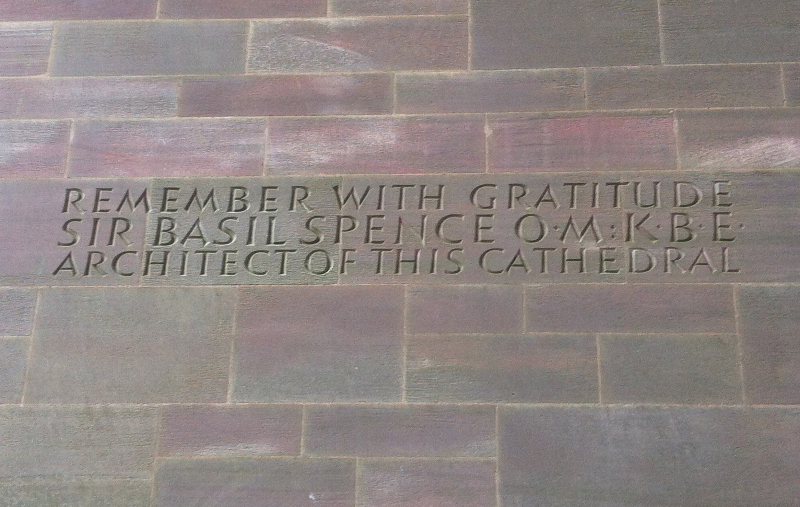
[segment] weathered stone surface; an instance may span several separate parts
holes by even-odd
[[[737,339],[735,335],[660,335],[616,336],[612,335],[600,337],[600,352],[603,402],[608,403],[728,404],[741,402],[742,398],[737,351]]]
[[[90,476],[97,478],[134,478],[147,479],[151,477],[155,447],[155,409],[148,407],[111,407],[69,406],[23,407],[0,407],[0,477],[20,479],[47,476],[57,480]]]
[[[263,174],[263,163],[266,123],[264,119],[214,119],[197,120],[175,119],[127,121],[76,121],[70,161],[70,175],[88,177],[122,176],[126,177],[223,175],[232,176],[255,176]]]
[[[603,171],[633,171],[650,169],[669,170],[676,168],[676,152],[674,130],[674,121],[671,115],[661,116],[603,116],[593,115],[572,117],[509,116],[490,117],[488,125],[488,163],[490,172],[531,172],[584,170]]]
[[[0,498],[9,505],[16,507],[59,507],[77,505],[84,507],[149,507],[152,488],[151,480],[129,479],[116,480],[87,478],[64,479],[54,478],[45,478],[0,480]]]
[[[149,288],[118,290],[94,289],[54,289],[43,292],[25,400],[38,403],[122,403],[225,402],[227,393],[229,361],[234,307],[234,294],[231,289],[169,288]]]
[[[484,122],[482,117],[477,116],[452,116],[327,118],[321,119],[291,118],[270,120],[267,162],[267,174],[366,174],[387,173],[398,174],[483,172],[485,168],[484,142]]]
[[[473,25],[473,64],[476,69],[552,68],[567,67],[656,64],[660,62],[657,7],[656,0],[571,0],[555,3],[544,0],[475,0],[472,5]]]
[[[742,335],[744,377],[746,398],[748,402],[755,404],[800,404],[800,342],[797,338],[797,334],[800,304],[800,288],[792,286],[750,286],[739,288],[738,305],[740,316],[740,331]]]
[[[247,67],[249,72],[342,72],[390,70],[467,70],[468,30],[466,17],[396,17],[398,18],[298,20],[254,22]]]
[[[507,507],[538,505],[551,507],[603,505],[741,507],[791,504],[800,492],[800,413],[795,409],[694,408],[508,407],[500,410],[500,479],[502,504]]]
[[[23,391],[23,384],[28,355],[28,351],[30,346],[30,339],[18,338],[0,338],[0,404],[15,404],[21,402]]]
[[[793,109],[786,110],[771,109],[759,110],[682,111],[677,113],[681,150],[681,161],[683,169],[697,169],[710,170],[731,169],[800,168],[800,111]]]
[[[383,460],[367,459],[360,462],[359,482],[357,486],[359,493],[357,507],[399,507],[407,505],[422,505],[480,507],[495,505],[496,501],[495,484],[495,461],[460,460],[454,461],[436,459],[432,460]]]
[[[9,118],[31,118],[36,119],[82,117],[158,117],[175,116],[177,109],[178,81],[131,78],[53,78],[49,79],[31,78],[0,80],[0,117]]]
[[[466,113],[569,110],[584,109],[583,73],[578,70],[564,70],[433,73],[418,73],[398,74],[396,79],[397,91],[396,113]]]
[[[286,405],[200,406],[189,406],[167,406],[162,409],[158,447],[158,455],[164,457],[210,457],[296,455],[300,454],[302,407]]]
[[[368,114],[386,114],[392,112],[392,90],[391,79],[388,74],[357,74],[347,75],[247,76],[187,79],[183,81],[180,116],[290,116]]]
[[[0,178],[43,177],[59,177],[64,175],[70,131],[70,123],[66,121],[55,121],[51,122],[39,121],[0,121]]]
[[[407,457],[477,457],[492,456],[496,453],[494,408],[490,406],[455,406],[442,404],[438,405],[312,405],[307,408],[305,443],[306,454],[323,456],[350,456],[373,457],[388,456]]]
[[[331,8],[331,14],[337,16],[397,15],[416,15],[457,14],[466,15],[468,11],[469,0],[395,0],[391,2],[380,0],[332,0],[330,4]]]
[[[589,69],[587,75],[587,97],[589,109],[676,108],[780,106],[784,103],[780,80],[780,69],[778,65],[731,65],[697,66],[679,66],[615,67]]]
[[[310,287],[258,288],[241,290],[237,326],[234,397],[235,401],[400,401],[403,321],[403,289],[399,287],[373,286],[343,287],[308,286]]]
[[[224,2],[213,0],[161,0],[159,12],[161,17],[178,19],[205,18],[227,19],[236,18],[286,18],[309,17],[322,17],[326,16],[327,6],[325,0],[231,0]]]
[[[526,322],[528,331],[577,333],[584,332],[613,333],[695,333],[699,332],[718,333],[735,333],[735,319],[732,289],[728,286],[718,285],[657,285],[653,284],[607,285],[590,285],[540,285],[527,287],[526,294],[527,311]]]
[[[220,507],[243,507],[257,505],[267,507],[298,507],[312,505],[323,507],[348,507],[354,504],[355,460],[335,459],[305,459],[284,458],[280,459],[228,459],[172,460],[161,462],[156,475],[156,500],[158,507],[174,507],[190,505],[199,505],[213,499],[213,505]]]
[[[139,200],[148,183],[138,180],[95,180],[87,181],[43,180],[37,181],[18,180],[0,182],[0,260],[0,285],[129,285],[138,283],[138,276],[144,230],[145,207]]]
[[[36,292],[31,290],[17,289],[0,289],[0,336],[4,335],[19,336],[29,335],[31,331],[37,298]]]
[[[514,402],[529,403],[544,402],[577,403],[598,401],[596,341],[594,335],[576,336],[550,335],[530,336],[412,337],[408,345],[407,372],[407,399],[411,401],[496,402]]]
[[[246,22],[232,21],[186,22],[179,23],[162,21],[100,22],[75,22],[60,23],[54,39],[54,54],[50,71],[55,76],[215,74],[243,73],[245,64]]]
[[[792,106],[800,105],[800,64],[796,64],[792,65],[783,65],[783,74],[786,90],[787,105]]]
[[[800,57],[800,47],[797,43],[800,32],[800,3],[796,0],[767,0],[743,3],[736,0],[664,0],[661,4],[663,31],[663,47],[665,63],[719,63],[797,61]]]
[[[38,22],[40,23],[0,23],[0,76],[22,76],[43,74],[47,71],[53,28],[53,23]]]
[[[408,288],[408,313],[407,331],[412,334],[512,333],[522,331],[522,313],[523,309],[522,288],[496,285],[476,286],[427,287],[422,286]]]
[[[0,20],[9,21],[29,21],[97,19],[123,19],[154,18],[156,14],[156,0],[38,0],[32,3],[22,2],[5,2],[0,5]]]

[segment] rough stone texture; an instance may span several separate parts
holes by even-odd
[[[606,403],[634,403],[733,404],[741,402],[742,397],[737,354],[737,339],[734,335],[612,336],[600,337],[600,351],[602,383],[602,400]]]
[[[748,402],[756,404],[800,404],[800,342],[797,335],[800,303],[800,288],[792,286],[781,287],[755,286],[739,288],[738,304],[740,315],[740,331],[742,335],[745,392]]]
[[[32,3],[11,1],[0,3],[0,20],[5,21],[73,20],[90,19],[122,19],[155,18],[157,0],[38,0]]]
[[[29,335],[31,331],[36,303],[37,296],[35,291],[19,289],[0,289],[0,335],[20,336]]]
[[[676,153],[674,133],[674,122],[672,116],[591,116],[546,118],[526,116],[492,117],[488,124],[488,146],[489,168],[491,172],[530,172],[575,170],[630,171],[652,169],[676,169]]]
[[[53,23],[41,22],[37,23],[0,23],[0,76],[20,76],[44,74],[47,70],[53,29]]]
[[[545,71],[525,71],[397,74],[397,113],[465,113],[570,110],[582,109],[584,104],[583,73],[577,70],[549,70]]]
[[[694,66],[681,66],[615,67],[589,69],[587,79],[587,93],[589,109],[678,108],[782,106],[783,102],[779,65],[740,65]]]
[[[157,471],[156,480],[156,502],[161,507],[200,505],[213,498],[213,505],[220,507],[241,507],[257,505],[267,507],[296,507],[312,505],[323,507],[348,507],[354,504],[355,460],[331,459],[231,459],[224,460],[179,460],[162,462]]]
[[[215,457],[293,455],[300,454],[302,410],[300,406],[278,405],[210,406],[195,405],[191,406],[167,406],[162,409],[157,453],[162,457]]]
[[[518,402],[522,403],[559,402],[589,403],[598,401],[596,341],[594,336],[535,335],[530,337],[509,336],[447,337],[428,337],[412,338],[408,344],[407,373],[407,398],[411,401],[494,402]]]
[[[800,64],[793,65],[783,65],[783,73],[786,90],[787,105],[792,106],[800,105]]]
[[[307,454],[322,456],[351,456],[374,457],[385,456],[408,457],[477,457],[494,456],[496,451],[494,408],[487,406],[451,406],[443,405],[328,405],[308,406],[306,420],[305,447]]]
[[[732,288],[722,285],[632,285],[549,285],[529,286],[526,292],[527,313],[526,320],[528,331],[543,332],[564,332],[645,333],[649,332],[674,333],[708,332],[712,333],[735,332],[735,321]],[[565,318],[564,309],[574,309],[569,318]]]
[[[408,288],[408,305],[407,328],[409,333],[416,334],[510,333],[520,332],[522,328],[522,289],[518,287],[494,286],[474,286],[428,287],[421,286]]]
[[[72,153],[70,159],[70,176],[94,177],[123,176],[129,177],[206,175],[253,176],[262,175],[266,124],[264,119],[213,119],[195,120],[87,121],[76,122]]]
[[[684,111],[678,113],[678,129],[682,148],[681,161],[683,168],[709,170],[730,169],[795,168],[800,167],[800,113],[796,110],[759,110]]]
[[[797,43],[800,32],[800,3],[796,0],[765,0],[758,2],[742,2],[735,0],[662,0],[661,7],[663,30],[665,63],[720,63],[794,61],[800,60],[800,47]]]
[[[183,81],[180,116],[290,116],[368,114],[386,114],[392,111],[392,92],[391,77],[387,74],[357,74],[353,75],[281,76],[259,76],[189,79]]]
[[[63,479],[55,478],[44,478],[0,480],[0,498],[9,505],[16,507],[59,507],[77,505],[84,507],[149,507],[152,487],[150,480],[129,479],[111,480],[87,478]]]
[[[485,167],[484,150],[484,122],[481,116],[443,116],[397,117],[382,116],[371,118],[278,119],[270,120],[267,162],[267,174],[374,174],[378,173],[407,174],[453,172],[483,172]]]
[[[20,403],[22,397],[24,376],[27,362],[28,351],[30,346],[29,339],[17,338],[0,338],[0,404],[9,404]]]
[[[496,500],[495,485],[495,463],[491,461],[405,460],[381,461],[368,459],[362,461],[358,485],[359,495],[356,506],[361,507],[400,507],[408,505],[422,505],[480,507],[494,505]]]
[[[64,78],[48,79],[33,78],[27,79],[0,80],[0,118],[34,118],[107,117],[156,117],[175,116],[177,109],[178,85],[177,81],[131,78]]]
[[[164,18],[186,19],[197,18],[225,19],[234,18],[287,18],[310,17],[322,17],[326,16],[327,6],[325,0],[230,0],[222,3],[216,0],[161,0],[159,10],[160,16]]]
[[[407,15],[468,14],[469,0],[395,0],[391,2],[380,0],[331,0],[331,14],[335,16]]]
[[[568,0],[555,3],[547,0],[474,0],[472,5],[473,23],[473,64],[476,69],[492,69],[586,67],[617,65],[659,64],[659,42],[656,0]]]
[[[50,290],[42,296],[25,399],[38,403],[121,403],[222,402],[226,400],[234,302],[233,293],[228,289],[175,288],[171,289],[148,288],[120,290],[77,289]]]
[[[248,72],[342,72],[392,70],[467,70],[468,33],[466,17],[374,18],[255,22],[249,47]]]
[[[500,468],[502,504],[507,507],[618,505],[736,507],[792,504],[800,492],[800,414],[797,410],[724,408],[682,408],[508,407],[500,411]]]
[[[0,178],[29,177],[59,177],[64,175],[70,131],[70,121],[0,121]]]
[[[399,287],[311,287],[255,288],[242,291],[237,326],[234,400],[241,401],[399,401],[400,396],[403,319],[403,289]]]
[[[70,406],[21,407],[7,406],[0,409],[0,478],[31,479],[38,477],[50,477],[57,480],[90,476],[97,478],[131,478],[148,479],[152,471],[155,442],[155,410],[149,407]]]
[[[172,22],[108,22],[104,23],[72,22],[60,23],[54,37],[54,54],[50,71],[53,75],[70,76],[114,75],[232,74],[244,72],[247,23],[236,21],[220,21],[176,23]]]

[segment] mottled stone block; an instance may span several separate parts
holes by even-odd
[[[735,333],[733,296],[731,287],[722,285],[683,285],[630,284],[626,285],[573,285],[529,286],[526,293],[527,313],[527,330],[535,332],[660,333]]]
[[[53,29],[53,23],[0,23],[0,76],[20,76],[44,74],[47,70]]]
[[[600,352],[602,383],[602,399],[606,403],[722,404],[741,402],[742,397],[735,335],[680,335],[672,336],[644,335],[640,336],[604,336],[600,338]]]
[[[469,0],[396,0],[389,2],[382,0],[331,0],[331,15],[340,16],[400,15],[441,15],[456,14],[467,15]]]
[[[177,110],[178,82],[173,81],[133,78],[58,78],[46,79],[20,79],[0,80],[0,118],[32,118],[36,119],[82,117],[152,117],[175,116]]]
[[[472,32],[474,69],[552,68],[565,67],[594,67],[614,65],[660,64],[657,6],[655,0],[572,0],[553,2],[546,0],[474,0],[472,4],[473,27]]]
[[[262,174],[266,123],[264,119],[206,119],[200,120],[173,119],[167,120],[113,121],[76,121],[70,161],[70,175],[89,177],[117,176],[132,177],[157,176],[253,176]]]
[[[783,77],[785,85],[786,99],[787,105],[792,106],[800,105],[800,64],[796,64],[792,65],[783,65]]]
[[[764,106],[780,106],[784,103],[780,80],[780,70],[778,65],[721,65],[717,66],[669,66],[596,68],[587,70],[587,94],[589,108],[597,109],[747,107]]]
[[[797,61],[800,57],[800,45],[796,44],[800,36],[800,3],[796,0],[764,0],[757,2],[742,2],[735,0],[664,0],[661,4],[663,36],[663,47],[665,63],[719,63]]]
[[[482,117],[464,116],[428,116],[422,117],[327,118],[321,119],[276,119],[270,121],[268,146],[267,173],[278,174],[365,174],[384,173],[405,174],[451,172],[481,172],[485,171],[484,148],[484,123]]]
[[[170,460],[161,463],[156,473],[156,502],[159,507],[174,507],[205,504],[212,498],[214,507],[241,507],[258,505],[265,507],[298,507],[312,505],[323,507],[348,507],[354,504],[355,465],[354,460],[334,459],[283,459]]]
[[[800,414],[796,409],[686,408],[581,407],[569,408],[544,407],[515,407],[500,409],[500,469],[501,500],[504,507],[543,506],[549,507],[613,505],[719,507],[743,507],[792,504],[800,493]]]
[[[686,169],[702,169],[707,170],[753,168],[800,168],[800,112],[796,110],[760,110],[681,111],[677,113],[681,150],[681,166]]]
[[[249,289],[241,291],[237,325],[234,397],[236,401],[400,401],[403,319],[403,288],[382,286],[340,287],[311,286]]]
[[[180,116],[291,116],[369,114],[386,114],[392,112],[392,87],[390,75],[382,74],[355,74],[345,75],[253,76],[185,79],[183,83]]]
[[[0,289],[0,336],[4,335],[21,336],[30,334],[32,326],[37,297],[36,292],[31,290],[13,289]]]
[[[307,408],[305,442],[305,450],[309,455],[379,457],[383,456],[406,457],[473,457],[494,456],[496,451],[495,436],[494,408],[490,406],[404,405],[337,405],[319,406],[312,405]]]
[[[156,0],[38,0],[34,2],[23,2],[11,1],[0,3],[0,20],[9,21],[84,20],[154,18],[156,14]]]
[[[247,23],[243,21],[173,22],[163,21],[115,22],[76,22],[60,23],[54,37],[54,54],[50,71],[52,75],[61,76],[123,75],[235,74],[244,72],[246,47]]]
[[[520,332],[522,328],[523,295],[520,287],[496,285],[482,286],[417,286],[408,289],[407,327],[408,332],[414,334],[511,333]]]
[[[151,480],[117,480],[86,478],[65,479],[53,478],[35,478],[31,479],[0,480],[0,496],[7,504],[16,507],[60,507],[69,506],[94,507],[150,507],[150,498],[152,489]]]
[[[545,118],[528,116],[490,117],[488,128],[488,146],[489,168],[490,172],[530,172],[579,170],[628,171],[652,169],[665,170],[676,170],[676,153],[673,116],[590,116]]]
[[[739,288],[738,305],[740,317],[740,330],[742,337],[745,392],[747,401],[754,404],[800,404],[800,341],[798,337],[798,322],[800,318],[800,288],[792,286],[751,286]]]
[[[397,74],[397,113],[467,113],[572,110],[584,108],[583,73],[578,70],[548,70],[544,71],[508,71],[486,72]]]
[[[375,19],[342,19],[254,22],[247,66],[249,72],[343,72],[388,70],[467,70],[468,30],[466,17],[398,17]]]
[[[17,479],[50,476],[62,479],[92,476],[97,479],[115,477],[150,479],[155,448],[155,409],[148,407],[102,407],[80,406],[14,407],[0,407],[0,477]]]
[[[42,294],[25,399],[37,403],[122,403],[225,402],[227,394],[230,346],[235,295],[227,289],[172,288],[168,289],[152,288],[115,290],[89,289],[51,289]]]
[[[478,507],[492,506],[496,503],[495,480],[495,461],[462,460],[456,461],[433,459],[435,460],[380,460],[368,459],[361,461],[357,488],[359,492],[356,505],[360,507],[401,507],[411,505]]]
[[[327,9],[326,0],[231,0],[223,2],[216,0],[162,0],[160,4],[159,13],[162,18],[190,19],[195,18],[229,19],[240,18],[288,18],[311,17],[325,17]]]
[[[0,338],[0,404],[13,404],[20,403],[23,390],[23,384],[29,348],[29,339],[17,338]]]
[[[412,401],[494,402],[518,402],[525,403],[556,402],[565,403],[598,402],[598,392],[596,341],[594,336],[537,335],[532,337],[510,336],[451,337],[435,337],[411,338],[408,349],[406,386],[408,399]]]
[[[218,406],[166,406],[162,410],[158,448],[159,457],[210,457],[296,455],[300,454],[302,408],[298,406],[264,405]]]
[[[64,173],[67,155],[67,149],[70,133],[70,121],[0,121],[0,178],[40,177],[61,177]]]

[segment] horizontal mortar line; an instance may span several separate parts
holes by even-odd
[[[486,456],[404,456],[400,455],[384,456],[368,456],[359,454],[347,455],[302,454],[272,455],[238,454],[232,453],[231,454],[209,455],[163,456],[155,456],[155,462],[196,461],[254,460],[273,460],[277,461],[306,460],[312,459],[317,460],[350,460],[358,458],[363,458],[372,461],[399,461],[404,460],[427,461],[464,461],[493,463],[496,459],[494,455]]]
[[[497,458],[496,452],[482,456],[431,456],[423,456],[413,455],[403,456],[402,454],[396,455],[364,455],[360,454],[344,455],[335,455],[315,454],[307,453],[301,456],[309,458],[349,459],[358,458],[362,460],[377,461],[395,461],[406,460],[429,461],[443,461],[447,460],[456,461],[481,462],[494,462]]]
[[[696,333],[684,331],[672,332],[659,331],[653,332],[641,331],[643,332],[614,332],[604,331],[595,333],[600,336],[610,337],[608,336],[641,337],[649,336],[662,337],[672,336],[681,337],[692,337],[696,336],[719,337],[729,337],[737,335],[735,331],[725,332],[696,332]]]
[[[410,19],[462,19],[466,21],[468,17],[466,14],[412,14],[392,15],[344,16],[330,17],[324,16],[302,17],[258,17],[236,18],[169,18],[165,17],[157,18],[139,18],[89,19],[59,19],[40,21],[41,22],[60,24],[69,23],[96,24],[104,24],[108,23],[121,24],[127,23],[134,24],[139,24],[143,22],[148,22],[168,24],[191,24],[238,23],[252,22],[263,23],[306,22],[330,24],[334,21],[385,20]],[[1,29],[4,22],[0,22]]]
[[[104,74],[82,75],[59,75],[49,76],[45,74],[25,76],[0,76],[0,81],[5,80],[48,79],[54,80],[83,79],[101,79],[132,80],[136,79],[147,80],[162,80],[169,81],[183,78],[188,79],[196,78],[201,79],[227,79],[258,76],[263,77],[275,77],[318,76],[322,77],[331,76],[387,75],[395,72],[386,70],[356,70],[350,71],[308,72],[275,72],[255,74],[139,74]]]
[[[648,69],[671,68],[690,67],[694,68],[713,67],[744,67],[742,66],[766,67],[778,65],[787,62],[778,61],[774,62],[733,62],[711,63],[672,63],[654,64],[632,65],[589,66],[585,68],[589,70],[618,69]]]
[[[32,339],[32,335],[0,335],[0,341],[5,340],[11,340],[28,339]]]

